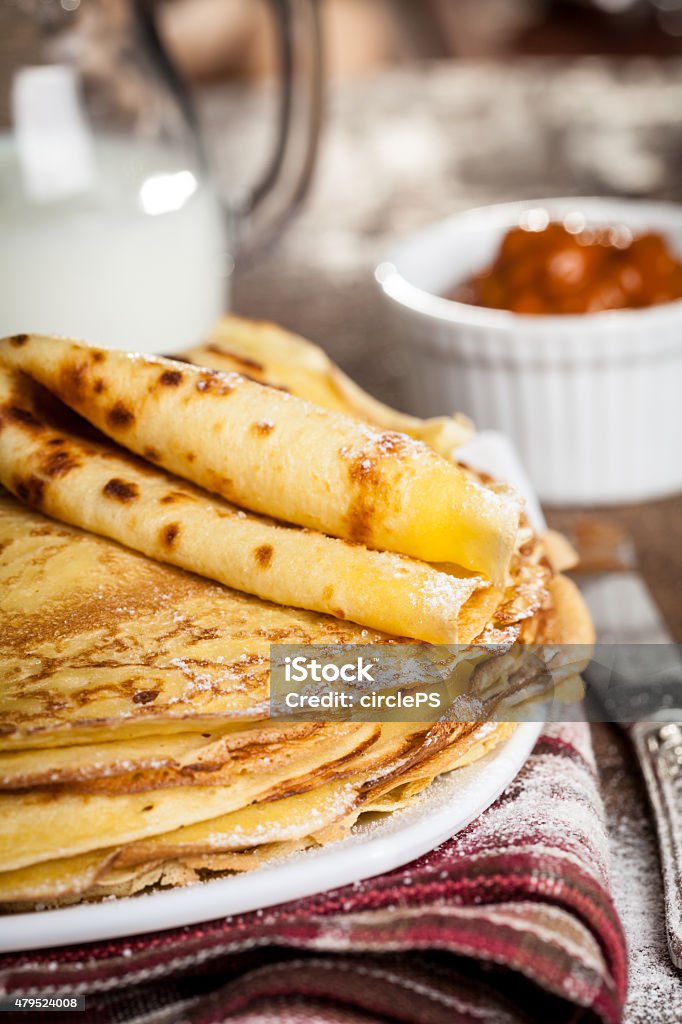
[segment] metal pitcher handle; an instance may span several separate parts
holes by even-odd
[[[238,212],[242,222],[242,241],[241,258],[248,258],[278,237],[306,195],[314,170],[321,128],[324,104],[323,53],[318,0],[268,0],[279,25],[280,55],[279,61],[280,89],[277,128],[273,152],[261,177],[247,194]]]
[[[324,108],[324,86],[322,36],[320,25],[319,0],[268,0],[279,29],[279,70],[280,84],[277,126],[271,155],[259,179],[242,197],[235,211],[239,237],[239,259],[246,262],[279,236],[306,194],[314,171]],[[146,0],[135,0],[138,20],[150,48],[187,120],[200,138],[193,105],[182,80],[161,43],[154,13],[156,5]]]

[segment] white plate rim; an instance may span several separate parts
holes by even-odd
[[[524,765],[542,729],[542,722],[519,723],[510,737],[479,761],[439,778],[404,812],[398,810],[366,832],[252,871],[176,889],[56,909],[13,914],[3,918],[8,926],[0,932],[0,953],[12,953],[128,937],[149,932],[151,921],[155,933],[172,928],[203,923],[231,915],[261,910],[369,878],[407,864],[460,831],[495,801]],[[435,785],[445,785],[452,789],[452,799],[448,798],[434,811],[427,796]]]

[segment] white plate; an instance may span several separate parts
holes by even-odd
[[[458,832],[493,802],[522,768],[542,728],[538,722],[518,725],[511,738],[476,763],[436,779],[411,807],[358,829],[348,838],[310,852],[304,852],[251,872],[173,890],[53,910],[12,915],[0,933],[0,953],[111,939],[143,933],[199,923],[228,915],[257,910],[371,877],[410,862]]]

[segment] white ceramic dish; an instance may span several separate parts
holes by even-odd
[[[0,929],[0,953],[109,939],[198,923],[224,916],[265,908],[367,878],[406,864],[455,834],[492,803],[522,768],[542,728],[537,722],[520,724],[508,741],[472,765],[436,779],[412,806],[383,820],[358,828],[352,836],[314,851],[304,852],[252,872],[174,890],[52,910],[16,914],[4,919],[6,927]]]
[[[471,415],[478,427],[499,429],[514,439],[540,498],[551,503],[586,505],[642,500],[682,490],[682,457],[678,442],[682,432],[682,300],[642,310],[624,310],[572,316],[531,316],[476,307],[442,298],[444,292],[491,261],[506,230],[527,216],[559,220],[578,210],[589,224],[625,224],[636,232],[652,229],[667,235],[677,253],[682,253],[682,205],[596,198],[566,198],[497,205],[459,213],[417,233],[397,246],[375,273],[387,302],[391,326],[406,355],[409,370],[405,377],[411,411],[427,416],[459,409]]]

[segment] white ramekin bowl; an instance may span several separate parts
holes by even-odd
[[[441,297],[451,287],[491,262],[505,231],[523,218],[562,220],[568,213],[581,212],[589,224],[625,224],[636,233],[649,229],[663,233],[678,253],[682,253],[682,205],[596,198],[563,198],[496,205],[458,213],[402,241],[375,271],[387,303],[390,325],[407,358],[406,397],[412,412],[428,416],[458,409],[470,415],[478,427],[506,431],[518,447],[541,499],[553,504],[584,505],[629,502],[664,496],[682,490],[682,300],[640,310],[621,310],[579,315],[533,316],[471,306]]]

